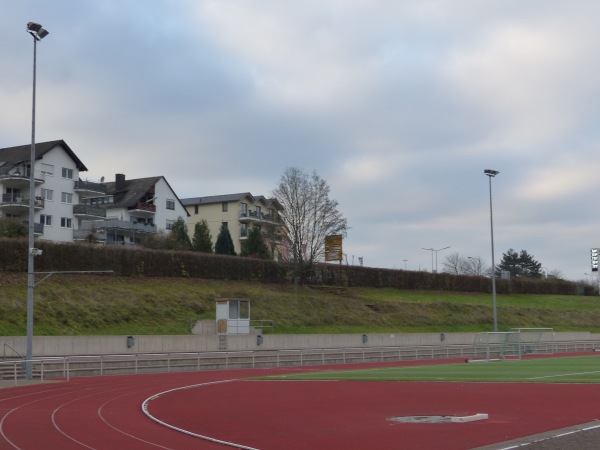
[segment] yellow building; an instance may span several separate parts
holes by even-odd
[[[207,221],[212,237],[213,249],[222,224],[226,224],[229,230],[237,254],[242,253],[250,228],[255,225],[261,229],[266,244],[275,260],[279,260],[279,253],[277,249],[281,232],[281,225],[278,214],[282,207],[276,199],[268,199],[263,196],[254,196],[247,192],[234,194],[187,198],[181,200],[188,213],[187,224],[190,238],[193,238],[195,225],[203,220]]]

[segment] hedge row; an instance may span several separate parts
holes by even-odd
[[[292,283],[292,277],[289,265],[256,259],[209,254],[187,251],[171,251],[86,244],[63,244],[41,241],[35,244],[44,254],[35,257],[35,272],[70,271],[92,271],[111,270],[119,276],[180,277],[257,281],[268,283]],[[374,287],[388,287],[411,290],[438,290],[472,292],[491,292],[490,278],[447,274],[397,270],[328,264],[319,264],[304,278],[307,284]],[[595,295],[591,287],[564,280],[535,280],[527,279],[505,280],[497,279],[496,288],[498,294],[513,293],[580,295]],[[0,270],[6,272],[27,272],[27,240],[13,239],[0,239]]]
[[[492,292],[492,286],[490,278],[478,276],[455,275],[444,273],[437,274],[419,271],[409,271],[348,266],[320,265],[317,269],[312,282],[333,285],[343,284],[353,286],[390,287],[401,289],[443,290],[469,292]],[[516,279],[510,280],[496,279],[496,290],[498,294],[545,294],[568,295],[596,295],[592,286],[585,286],[570,281],[551,279]]]

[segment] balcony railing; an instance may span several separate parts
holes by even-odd
[[[260,221],[273,222],[277,222],[277,219],[274,214],[267,213],[263,213],[258,211],[246,211],[244,212],[240,212],[240,220],[246,219],[252,221]]]
[[[99,230],[106,230],[106,232],[119,231],[119,230],[140,233],[156,233],[157,229],[156,225],[147,224],[116,219],[108,219],[106,220],[101,220],[86,222],[83,223],[80,230],[87,230],[89,232],[94,229]]]
[[[30,177],[30,169],[27,167],[4,167],[0,169],[0,180],[4,181],[7,180],[15,180],[19,182],[28,182]],[[45,173],[41,171],[36,171],[35,182],[38,183],[43,183],[45,179]]]
[[[156,205],[147,203],[140,202],[135,205],[135,206],[127,208],[131,211],[132,210],[139,210],[156,213]]]
[[[74,182],[74,191],[84,191],[97,193],[102,194],[107,194],[107,185],[103,183],[99,183],[79,180]]]
[[[30,198],[26,197],[16,194],[2,194],[0,206],[17,206],[28,207],[30,202]],[[41,197],[35,197],[34,202],[34,207],[39,209],[40,208],[44,208],[44,199]]]
[[[106,218],[106,210],[97,206],[93,205],[81,204],[74,204],[73,207],[73,214],[76,216],[81,216],[101,218]]]

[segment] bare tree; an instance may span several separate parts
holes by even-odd
[[[478,276],[483,275],[486,271],[484,260],[480,257],[464,257],[458,253],[452,253],[445,257],[443,264],[443,272],[458,275],[473,275]]]
[[[288,168],[281,177],[279,184],[273,192],[273,197],[283,206],[279,214],[285,229],[284,239],[287,243],[289,254],[289,260],[293,266],[295,279],[302,278],[304,273],[316,262],[323,259],[325,250],[324,246],[326,237],[330,235],[339,235],[346,236],[348,228],[347,221],[339,211],[337,201],[330,199],[330,186],[314,171],[308,174],[297,168]]]
[[[465,274],[477,276],[483,275],[492,268],[486,268],[485,263],[482,257],[478,256],[476,257],[467,257]]]
[[[458,275],[464,273],[465,260],[459,253],[455,252],[447,255],[443,263],[443,272]]]

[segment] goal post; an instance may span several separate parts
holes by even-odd
[[[473,343],[473,355],[472,360],[485,361],[490,361],[510,358],[515,357],[519,358],[518,347],[518,333],[512,332],[481,332],[476,334]]]
[[[514,328],[507,332],[484,332],[476,333],[473,344],[473,354],[472,361],[489,361],[505,359],[521,359],[523,355],[534,354],[554,354],[554,330],[551,328]]]
[[[522,355],[531,354],[554,354],[554,328],[513,328],[509,331],[518,333],[519,337],[520,350]]]

